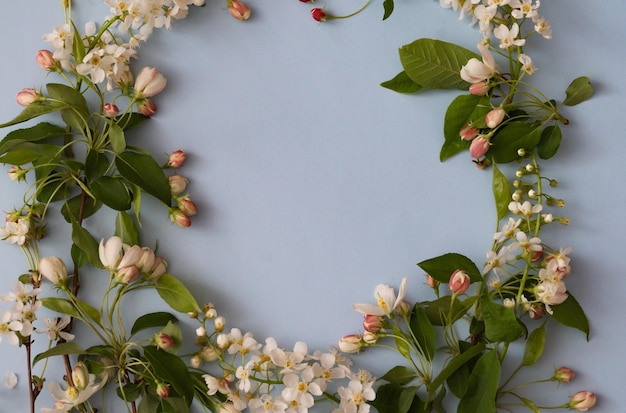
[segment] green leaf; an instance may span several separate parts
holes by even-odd
[[[408,360],[412,359],[411,351],[407,342],[401,338],[404,336],[404,332],[397,328],[392,329],[397,352]]]
[[[591,97],[593,93],[593,88],[588,77],[582,76],[574,80],[568,87],[566,91],[566,98],[562,103],[569,106],[573,106],[583,102]]]
[[[435,355],[436,339],[436,333],[434,328],[424,310],[417,305],[415,305],[410,320],[410,328],[417,341],[416,344],[425,358],[428,360],[432,360]]]
[[[454,395],[459,399],[463,397],[467,390],[469,378],[472,370],[480,355],[476,355],[458,368],[447,378],[446,383]],[[472,343],[465,341],[459,341],[458,343],[461,353],[465,352],[473,347]]]
[[[127,213],[123,211],[119,211],[116,217],[115,226],[115,235],[121,238],[124,243],[130,245],[139,245],[140,241],[139,232],[132,217]]]
[[[540,158],[544,159],[548,159],[555,155],[560,146],[561,141],[562,137],[562,132],[558,125],[555,125],[546,127],[542,132],[540,142],[537,148],[537,152]]]
[[[411,387],[406,387],[401,390],[398,400],[398,413],[406,413],[410,411],[413,412],[412,407],[417,400],[418,404],[421,401],[417,395],[418,387],[414,386],[409,386]]]
[[[453,272],[457,270],[462,270],[466,272],[472,282],[478,282],[482,280],[481,273],[474,263],[468,258],[458,253],[448,253],[443,255],[423,261],[417,264],[421,269],[441,283],[448,283]]]
[[[102,268],[102,264],[99,257],[99,244],[95,239],[86,229],[75,222],[72,222],[72,239],[75,245],[85,253],[90,264],[97,268]]]
[[[462,47],[454,44],[438,40],[428,39],[419,39],[402,47],[399,51],[401,64],[409,77],[416,83],[425,88],[436,89],[467,89],[470,85],[460,77],[460,69],[472,58],[480,58],[477,54]]]
[[[425,302],[420,304],[423,308],[426,316],[431,324],[436,325],[445,325],[452,324],[465,315],[478,299],[478,296],[472,296],[462,301],[457,298],[451,303],[452,297],[448,295],[445,295],[433,301]]]
[[[73,88],[63,84],[50,83],[46,85],[47,90],[50,98],[67,104],[68,107],[61,110],[63,120],[69,125],[79,130],[83,130],[87,128],[90,115],[86,100],[80,92]]]
[[[153,158],[149,155],[126,151],[116,155],[115,162],[116,166],[121,175],[130,182],[137,185],[146,192],[158,199],[168,206],[171,204],[171,194],[168,179],[161,168]]]
[[[405,366],[398,365],[392,368],[383,375],[381,379],[389,382],[394,384],[403,385],[407,384],[413,380],[417,377],[415,372]]]
[[[45,307],[51,310],[55,311],[59,313],[68,315],[72,317],[82,319],[83,317],[77,307],[69,300],[56,297],[45,297],[41,298],[42,304]]]
[[[166,303],[173,309],[177,311],[186,313],[196,311],[201,311],[200,307],[193,296],[184,285],[184,284],[171,274],[164,274],[156,280],[156,284],[157,292]]]
[[[91,182],[101,177],[106,173],[110,166],[110,162],[108,158],[104,154],[97,151],[93,149],[89,149],[86,157],[85,164],[85,174],[89,182]]]
[[[398,413],[398,405],[402,389],[399,385],[393,384],[385,384],[378,387],[376,391],[376,399],[370,403],[379,413]]]
[[[128,403],[129,403],[138,399],[145,384],[141,382],[139,383],[135,383],[125,384],[124,386],[116,388],[116,393],[118,397]]]
[[[470,360],[484,351],[486,347],[484,343],[480,343],[475,345],[458,355],[450,359],[445,366],[435,378],[431,382],[429,389],[427,400],[432,400],[438,388],[442,386],[450,375]]]
[[[110,123],[108,131],[110,141],[113,151],[117,154],[122,153],[126,148],[126,142],[124,132],[116,123]]]
[[[0,128],[2,128],[14,125],[30,120],[39,116],[60,110],[69,107],[65,103],[46,100],[41,102],[35,102],[29,105],[23,109],[21,113],[14,118],[8,122],[0,124]]]
[[[187,406],[192,403],[194,390],[192,380],[185,364],[182,359],[175,355],[161,350],[153,346],[146,346],[144,349],[144,355],[156,377],[162,381],[171,385],[172,389],[180,396],[185,399]]]
[[[546,336],[545,329],[545,321],[541,326],[531,332],[528,338],[525,346],[522,364],[524,366],[529,366],[535,364],[538,360],[542,354],[544,349]]]
[[[175,316],[170,313],[164,312],[154,312],[142,316],[137,319],[133,325],[131,332],[131,336],[135,334],[140,331],[151,328],[164,327],[170,322],[177,322],[178,320]]]
[[[485,115],[492,109],[489,102],[489,97],[484,96],[482,97],[468,94],[457,96],[447,108],[444,118],[444,143],[441,149],[440,156],[440,161],[444,161],[454,155],[469,148],[471,142],[461,139],[459,132],[466,124],[478,128],[483,127]]]
[[[0,155],[5,153],[15,146],[25,142],[35,142],[65,135],[66,131],[65,128],[46,122],[41,122],[34,126],[27,128],[15,130],[7,134],[4,139],[0,143]]]
[[[457,413],[496,413],[496,398],[500,377],[500,364],[496,350],[490,350],[481,356],[477,362],[469,378],[467,391],[460,401],[458,406]]]
[[[86,352],[77,343],[73,342],[67,342],[65,343],[60,343],[46,351],[39,354],[34,357],[33,362],[33,366],[39,361],[46,358],[59,355],[82,354]]]
[[[493,342],[512,342],[518,339],[525,333],[525,329],[521,326],[513,311],[493,301],[488,296],[483,296],[480,301],[482,316],[485,323],[485,334],[488,339]]]
[[[396,92],[409,94],[418,92],[424,88],[419,85],[409,78],[406,72],[402,71],[393,78],[387,81],[381,83],[381,86]]]
[[[527,408],[533,412],[534,413],[541,413],[541,411],[536,405],[534,402],[524,397],[523,397],[516,394],[514,395],[521,400]]]
[[[108,176],[105,175],[92,182],[90,188],[98,201],[100,201],[111,208],[118,211],[125,211],[131,208],[132,202],[132,197],[127,187],[121,178]]]
[[[563,303],[552,306],[553,314],[551,315],[553,319],[566,326],[577,329],[585,333],[587,340],[589,340],[590,328],[588,320],[582,308],[572,294],[568,292],[568,298]]]
[[[150,120],[151,118],[141,114],[137,113],[130,113],[124,114],[119,116],[115,118],[115,122],[125,131],[130,129],[142,123],[147,120]]]
[[[383,5],[384,9],[384,13],[383,20],[386,20],[392,13],[394,9],[394,0],[384,0]]]
[[[218,409],[217,406],[218,400],[214,400],[211,396],[208,395],[208,388],[205,380],[202,373],[194,372],[190,372],[193,381],[194,387],[194,392],[195,400],[205,407],[206,407],[212,412],[217,413]]]
[[[496,207],[497,217],[498,221],[502,220],[509,212],[508,206],[511,200],[511,189],[508,180],[500,170],[498,169],[496,163],[493,166],[493,176],[492,187],[494,195]]]
[[[508,122],[491,140],[491,146],[488,153],[496,163],[508,163],[519,159],[518,150],[522,148],[528,151],[533,150],[539,143],[541,139],[542,128],[540,123],[531,123],[522,121]]]
[[[81,207],[83,200],[81,195],[78,195],[66,201],[61,208],[61,213],[67,222],[78,221]],[[83,219],[87,218],[97,212],[101,206],[101,202],[97,201],[90,197],[85,197],[83,206],[82,215]]]

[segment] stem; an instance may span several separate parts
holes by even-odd
[[[35,401],[39,393],[39,389],[34,389],[34,384],[32,372],[32,366],[31,359],[32,361],[31,352],[31,341],[29,340],[25,345],[27,356],[26,362],[27,364],[28,386],[30,391],[30,413],[35,413]]]

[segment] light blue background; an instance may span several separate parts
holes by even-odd
[[[253,331],[259,340],[272,335],[286,348],[303,339],[313,349],[335,344],[342,335],[361,331],[361,316],[350,309],[353,302],[371,302],[376,283],[398,285],[402,277],[409,277],[411,300],[431,299],[417,262],[449,251],[459,252],[481,263],[495,227],[490,172],[479,172],[464,154],[440,164],[443,113],[457,92],[399,95],[378,86],[401,70],[396,49],[418,38],[429,37],[454,42],[473,50],[481,35],[454,12],[440,8],[436,1],[396,0],[396,12],[383,23],[381,1],[375,1],[356,18],[319,24],[310,19],[309,7],[296,0],[249,0],[254,17],[244,24],[229,17],[222,2],[211,1],[204,9],[194,9],[187,20],[175,22],[171,31],[158,33],[139,50],[141,65],[156,65],[169,79],[167,90],[156,98],[159,112],[135,140],[157,154],[183,148],[190,156],[182,172],[191,179],[190,191],[201,212],[186,231],[167,223],[166,211],[149,201],[144,215],[147,245],[157,240],[174,273],[192,288],[199,301],[212,301],[231,326]],[[623,271],[625,217],[624,104],[626,5],[623,1],[544,0],[540,11],[551,21],[555,37],[549,41],[534,37],[527,49],[539,69],[532,79],[549,96],[561,100],[571,79],[586,74],[597,89],[591,101],[566,110],[570,121],[559,154],[543,164],[545,174],[561,182],[555,194],[565,199],[572,225],[547,232],[545,239],[552,246],[572,246],[572,272],[567,286],[583,305],[592,325],[590,342],[580,333],[549,323],[548,345],[535,373],[549,377],[554,366],[567,365],[579,372],[574,382],[557,390],[553,384],[533,390],[538,401],[566,400],[569,394],[584,389],[595,391],[600,399],[596,412],[623,412],[626,329],[623,313],[626,278]],[[12,98],[22,87],[40,87],[46,80],[34,61],[35,51],[49,46],[40,38],[64,19],[58,1],[23,0],[4,3],[1,18],[0,119],[9,120],[20,110]],[[0,413],[26,411],[25,351],[1,343],[0,376],[15,371],[22,380],[14,391],[0,386]],[[15,277],[27,269],[17,248],[3,244],[0,249],[2,291],[9,291]],[[19,205],[25,186],[0,178],[3,211]],[[394,359],[381,349],[355,359],[380,376]],[[109,11],[98,0],[75,1],[75,18],[90,16],[100,21]],[[353,0],[316,4],[338,14],[348,13],[360,5]],[[104,221],[88,224],[104,238],[113,234],[112,225]],[[154,311],[159,301],[139,301],[136,311]],[[51,240],[63,239],[63,225],[50,224]],[[68,255],[50,243],[44,246],[43,255]]]

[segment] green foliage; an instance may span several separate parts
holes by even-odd
[[[492,188],[494,196],[496,208],[497,218],[498,222],[502,220],[509,212],[508,206],[511,200],[511,194],[512,194],[509,182],[505,175],[504,175],[494,163],[493,168]]]
[[[149,313],[139,317],[135,322],[132,327],[131,332],[131,336],[133,336],[139,332],[146,329],[163,327],[171,323],[175,323],[178,321],[176,317],[170,313],[164,312],[155,312],[153,313]]]
[[[64,343],[60,343],[53,347],[37,355],[33,359],[33,365],[37,364],[41,360],[54,356],[63,355],[74,355],[83,354],[86,352],[80,346],[80,345],[74,342],[68,342]]]
[[[460,400],[457,413],[474,413],[478,412],[485,413],[496,413],[496,395],[498,388],[500,376],[500,363],[496,350],[491,350],[484,353],[479,359],[473,369],[468,381],[468,387],[466,393]]]
[[[395,384],[400,385],[404,385],[409,383],[418,377],[417,376],[416,373],[412,370],[405,366],[400,365],[392,368],[383,375],[380,379]]]
[[[568,298],[563,303],[552,306],[553,315],[551,315],[553,319],[566,326],[578,329],[584,333],[589,340],[590,327],[589,322],[582,308],[578,302],[570,292],[568,292]]]
[[[440,152],[440,161],[444,161],[456,154],[469,148],[470,142],[460,138],[459,131],[466,125],[470,125],[478,128],[483,126],[485,116],[491,109],[489,102],[489,98],[484,96],[476,96],[468,94],[456,97],[447,108],[444,119],[444,143]]]
[[[588,77],[583,76],[577,78],[570,84],[566,90],[566,98],[563,103],[569,106],[573,106],[583,102],[587,100],[592,96],[593,92],[593,88]]]
[[[140,245],[140,238],[138,229],[132,217],[126,212],[121,211],[116,215],[115,226],[115,235],[121,238],[124,243],[130,245]]]
[[[394,9],[394,0],[384,0],[383,5],[384,9],[384,13],[383,20],[386,20],[392,13]]]
[[[418,92],[424,88],[415,82],[409,77],[405,71],[402,71],[393,78],[387,81],[381,83],[381,86],[396,92],[409,94]]]
[[[496,163],[507,163],[519,159],[518,149],[524,149],[529,153],[539,145],[542,135],[542,125],[539,123],[535,123],[520,121],[509,122],[498,131],[491,141],[492,145],[489,154]]]
[[[126,151],[116,155],[115,160],[115,164],[121,175],[131,183],[136,185],[168,206],[171,204],[171,194],[168,180],[159,164],[150,155],[136,152]]]
[[[190,405],[193,399],[194,389],[193,383],[191,377],[185,364],[180,358],[173,354],[164,351],[152,346],[147,346],[143,348],[145,358],[149,363],[155,374],[166,383],[170,384],[176,395],[183,398],[187,407]]]
[[[421,354],[425,356],[427,360],[431,360],[435,357],[436,343],[436,333],[434,328],[424,310],[416,304],[411,315],[409,326],[414,337]]]
[[[523,366],[529,366],[534,364],[538,361],[542,354],[544,349],[546,337],[545,326],[545,321],[541,326],[531,332],[526,342],[522,363]]]
[[[419,267],[436,280],[442,283],[448,283],[453,272],[457,270],[462,270],[466,272],[470,278],[471,282],[478,282],[482,280],[482,277],[479,269],[469,258],[457,253],[448,253],[443,255],[426,260],[418,263]]]
[[[561,130],[558,125],[555,125],[546,127],[542,132],[540,142],[537,148],[537,152],[539,157],[543,159],[549,159],[555,155],[560,146],[562,135]]]
[[[175,277],[170,274],[163,274],[156,282],[156,288],[158,293],[165,302],[173,309],[177,311],[186,313],[191,312],[197,312],[201,310],[193,295],[189,291],[186,286]]]
[[[525,329],[515,315],[513,311],[493,301],[488,296],[483,296],[480,300],[481,312],[485,325],[485,334],[488,339],[493,342],[512,342],[517,340],[525,333]]]

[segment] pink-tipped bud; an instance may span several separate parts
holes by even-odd
[[[41,259],[39,265],[39,273],[44,277],[55,285],[59,285],[65,282],[68,277],[66,265],[64,263],[60,258],[53,256],[51,257],[46,257]]]
[[[196,214],[197,212],[197,208],[194,202],[188,197],[182,197],[178,202],[178,206],[181,211],[188,216],[192,216]]]
[[[505,110],[500,107],[492,109],[486,116],[485,119],[487,127],[492,129],[498,126],[503,121],[506,114]]]
[[[472,157],[478,159],[482,157],[486,154],[488,150],[490,145],[489,141],[484,136],[480,135],[471,141],[469,150]]]
[[[561,383],[569,383],[575,376],[575,372],[571,369],[567,367],[559,367],[559,368],[555,370],[555,373],[552,379]]]
[[[128,284],[132,282],[138,278],[139,274],[139,270],[136,265],[131,265],[119,269],[116,274],[115,280],[119,283]]]
[[[384,323],[384,320],[382,316],[373,315],[369,314],[364,315],[363,327],[366,332],[374,333],[378,333],[381,329]]]
[[[161,92],[165,88],[167,81],[163,75],[154,67],[143,67],[135,79],[134,88],[135,95],[139,98],[144,97],[151,97]]]
[[[470,94],[477,96],[483,96],[487,94],[490,88],[488,82],[486,81],[478,81],[480,82],[473,83],[470,85],[469,90]]]
[[[143,99],[138,105],[138,109],[139,113],[147,117],[151,117],[156,113],[157,109],[156,104],[152,101],[148,99]]]
[[[365,344],[363,341],[361,336],[357,334],[350,334],[352,335],[347,335],[341,338],[338,343],[339,350],[345,353],[351,354],[358,353]]]
[[[16,100],[18,104],[25,107],[41,99],[41,94],[33,88],[25,88],[18,92],[16,96]]]
[[[105,116],[109,118],[113,118],[119,114],[119,109],[116,104],[106,103],[104,106],[104,112]]]
[[[175,208],[174,208],[170,210],[170,214],[169,217],[172,223],[174,223],[177,225],[182,228],[186,228],[190,226],[191,225],[191,221],[188,215],[187,215],[179,209]]]
[[[427,283],[430,286],[428,287],[434,288],[432,289],[438,288],[439,284],[440,284],[439,281],[438,281],[428,274],[425,275]]]
[[[315,21],[322,22],[326,21],[327,17],[327,15],[324,9],[322,8],[312,8],[311,13],[312,17]]]
[[[149,278],[153,280],[157,279],[167,271],[168,265],[164,258],[160,256],[156,256],[155,259],[153,266],[149,274]]]
[[[55,70],[57,66],[57,62],[53,57],[53,53],[46,49],[37,51],[36,60],[38,66],[45,70],[50,71]]]
[[[186,154],[182,149],[181,151],[180,149],[175,151],[170,155],[168,159],[167,166],[173,168],[177,168],[182,167],[186,159]]]
[[[579,391],[571,397],[568,407],[569,407],[579,412],[584,412],[590,410],[595,406],[597,401],[594,393],[587,391]]]
[[[459,270],[455,270],[452,274],[449,281],[449,288],[453,294],[464,294],[470,286],[470,279],[468,275],[465,271]]]
[[[175,346],[175,342],[174,338],[167,334],[163,332],[158,332],[160,333],[156,333],[154,339],[157,346],[158,347],[164,350],[170,349],[174,347]]]
[[[468,124],[466,124],[460,129],[459,133],[460,137],[464,140],[469,141],[475,138],[479,134],[479,130],[476,128],[472,127]]]
[[[188,179],[181,175],[173,175],[168,178],[169,180],[170,190],[173,195],[177,195],[185,191],[188,184]]]
[[[231,4],[228,7],[229,13],[236,19],[242,21],[248,20],[251,15],[251,9],[245,4],[237,0],[233,0]]]
[[[169,385],[163,383],[159,383],[158,382],[156,391],[157,395],[161,398],[165,398],[169,397],[171,393]]]
[[[8,174],[10,180],[14,181],[18,181],[18,182],[27,180],[26,179],[26,175],[27,171],[19,166],[14,165],[9,169]]]

